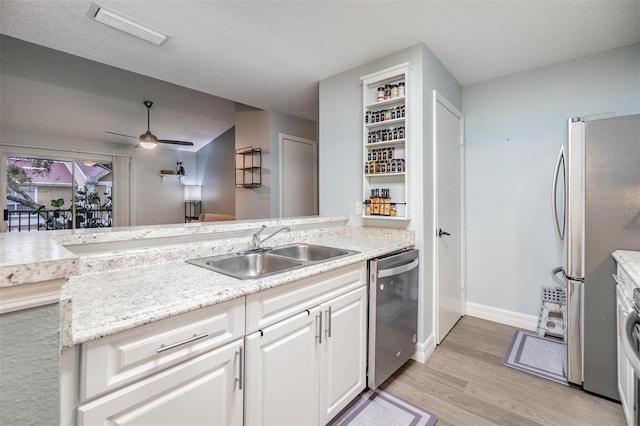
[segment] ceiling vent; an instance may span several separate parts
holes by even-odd
[[[106,9],[97,3],[93,3],[89,11],[93,19],[104,24],[122,31],[134,36],[155,44],[160,46],[167,38],[167,36],[154,30],[133,21],[115,12]]]

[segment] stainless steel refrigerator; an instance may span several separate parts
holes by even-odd
[[[560,151],[554,173],[552,202],[556,232],[563,248],[563,265],[553,270],[554,278],[567,290],[567,317],[566,332],[567,354],[567,375],[570,383],[581,386],[584,390],[619,401],[617,388],[616,327],[616,306],[615,283],[612,277],[616,270],[611,253],[617,249],[640,250],[640,114],[595,120],[570,119],[568,123],[568,142]]]

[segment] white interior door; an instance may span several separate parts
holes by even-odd
[[[435,262],[436,285],[435,289],[436,341],[438,345],[464,313],[464,250],[463,189],[464,181],[463,172],[464,150],[462,130],[463,114],[434,90],[434,118],[435,180],[436,184],[435,197],[435,231],[436,235]]]
[[[283,134],[280,134],[280,217],[286,217],[316,215],[318,211],[318,198],[316,141]]]

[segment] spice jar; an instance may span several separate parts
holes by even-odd
[[[404,97],[405,95],[405,81],[404,83],[403,81],[398,83],[398,96],[400,97]]]
[[[391,97],[393,98],[397,98],[399,95],[399,87],[397,84],[393,84],[391,88]]]
[[[385,98],[385,88],[383,87],[378,87],[377,92],[377,101],[379,102],[384,100]]]
[[[386,84],[384,88],[384,100],[392,99],[391,98],[391,86],[390,84]]]

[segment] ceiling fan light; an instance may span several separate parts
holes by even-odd
[[[139,140],[140,146],[141,146],[146,149],[152,149],[156,147],[157,145],[157,139],[148,129],[148,131],[141,135],[140,134]]]
[[[143,148],[148,149],[152,149],[156,147],[157,145],[157,143],[153,142],[146,142],[140,141],[139,145]]]

